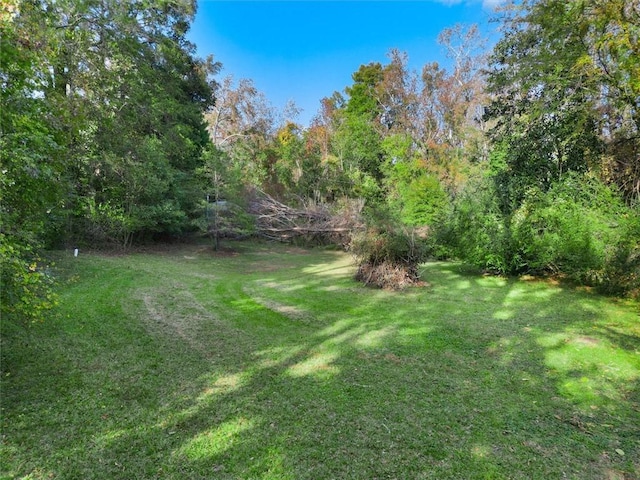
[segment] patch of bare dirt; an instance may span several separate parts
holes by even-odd
[[[217,250],[211,247],[208,247],[209,252],[212,256],[225,258],[228,257],[235,257],[241,254],[238,251],[230,247],[225,246],[223,247],[219,247]]]

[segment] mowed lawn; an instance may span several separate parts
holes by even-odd
[[[55,479],[640,479],[640,305],[549,282],[482,276],[454,263],[428,263],[421,268],[427,286],[394,293],[369,289],[352,280],[355,266],[347,253],[248,242],[218,254],[205,246],[186,246],[129,255],[59,254],[60,306],[45,322],[24,329],[2,321],[2,440],[0,456],[1,478]]]

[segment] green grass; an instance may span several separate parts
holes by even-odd
[[[237,255],[218,256],[205,247],[187,246],[163,252],[114,256],[82,254],[77,258],[61,256],[60,308],[44,323],[22,328],[2,322],[2,478],[49,479],[556,479],[640,479],[640,321],[638,304],[610,299],[550,283],[478,276],[453,263],[428,263],[422,269],[429,286],[396,293],[368,289],[353,281],[351,257],[335,251],[309,251],[277,245],[239,244]]]

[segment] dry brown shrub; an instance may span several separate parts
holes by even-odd
[[[348,245],[353,232],[362,229],[363,225],[361,215],[362,209],[364,204],[362,200],[349,200],[345,199],[336,205],[329,205],[299,200],[297,207],[293,207],[277,200],[264,192],[254,189],[250,194],[250,198],[248,212],[255,216],[257,233],[269,239],[287,242],[299,240],[307,244],[333,244],[343,246]]]
[[[407,265],[395,264],[387,261],[374,265],[370,263],[361,263],[355,275],[356,280],[363,282],[365,285],[390,290],[400,290],[412,286],[424,286],[425,282],[421,282],[417,266],[411,265]]]

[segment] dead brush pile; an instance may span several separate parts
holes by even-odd
[[[358,263],[358,269],[354,278],[368,286],[392,290],[397,290],[412,286],[426,285],[420,278],[418,266],[424,259],[425,253],[420,240],[413,231],[403,230],[389,230],[383,231],[377,228],[369,228],[368,230],[354,235],[350,250],[355,256]]]
[[[329,205],[319,203],[299,201],[297,208],[279,201],[262,191],[253,190],[249,204],[249,211],[255,218],[256,230],[261,236],[274,240],[286,242],[299,241],[306,244],[333,244],[345,247],[350,243],[352,232],[363,229],[363,222],[360,214],[364,203],[360,200],[345,200],[341,204]]]
[[[376,265],[369,263],[364,263],[360,264],[354,278],[368,286],[391,290],[397,290],[412,286],[426,285],[420,278],[417,266],[413,265],[401,265],[388,262],[384,262]]]

